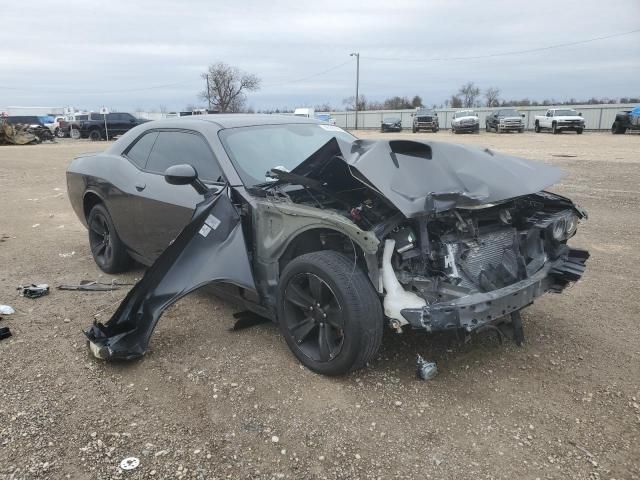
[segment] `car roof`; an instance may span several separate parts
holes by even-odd
[[[291,115],[257,114],[208,114],[204,115],[189,116],[167,119],[172,123],[177,122],[184,123],[186,128],[188,123],[197,122],[208,122],[217,124],[222,128],[230,128],[261,125],[271,125],[299,123],[299,124],[320,123],[319,121],[312,118],[302,117],[298,117]],[[164,120],[159,120],[154,122],[155,126],[165,121]]]

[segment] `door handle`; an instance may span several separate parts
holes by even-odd
[[[137,183],[136,182],[135,187],[137,191],[142,191],[146,188],[146,184],[142,183]]]

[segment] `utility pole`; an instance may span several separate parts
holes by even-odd
[[[357,63],[356,78],[356,93],[354,105],[355,109],[355,130],[359,129],[358,128],[358,113],[359,91],[359,52],[355,52],[350,54],[350,56],[355,56],[356,58]]]
[[[208,109],[207,113],[209,113],[210,110],[211,112],[211,98],[209,80],[209,76],[208,72],[204,74],[206,79],[206,86],[208,105]]]

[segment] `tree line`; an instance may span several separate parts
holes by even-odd
[[[261,79],[257,76],[222,62],[218,62],[209,66],[206,72],[200,75],[208,87],[197,95],[210,110],[221,112],[241,112],[254,113],[253,109],[247,106],[247,92],[258,91],[261,85]],[[467,82],[440,104],[432,104],[431,108],[460,108],[505,107],[594,104],[640,103],[640,97],[600,98],[557,100],[553,99],[533,100],[528,98],[518,99],[501,98],[501,90],[493,86],[483,90],[473,82]],[[413,109],[425,106],[421,96],[415,95],[410,98],[406,96],[393,96],[381,101],[368,99],[365,95],[359,95],[357,102],[357,110],[392,110]],[[340,108],[329,103],[314,105],[315,110],[321,112],[346,110],[351,111],[356,109],[355,95],[344,99]],[[258,113],[292,113],[292,108],[285,107],[258,111]]]

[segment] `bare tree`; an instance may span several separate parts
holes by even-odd
[[[341,102],[345,105],[347,111],[355,111],[355,96],[351,96],[346,98]],[[368,104],[365,96],[360,94],[358,101],[358,111],[368,110],[367,109]]]
[[[423,102],[421,97],[419,95],[415,95],[412,100],[411,102],[411,106],[414,108],[418,108],[423,106]]]
[[[500,103],[499,99],[500,91],[498,88],[490,87],[486,89],[484,94],[486,102],[486,107],[497,107]]]
[[[207,72],[202,74],[202,78],[208,81],[208,89],[198,94],[201,99],[209,101],[214,108],[221,112],[234,112],[241,111],[244,106],[246,99],[245,92],[259,90],[261,81],[256,75],[244,72],[237,68],[222,62],[218,62],[209,66]]]
[[[463,107],[468,108],[472,108],[475,104],[477,99],[480,95],[480,90],[473,82],[469,82],[458,89],[458,93],[462,98]]]
[[[462,108],[463,104],[463,101],[456,95],[452,95],[448,101],[451,108]]]

